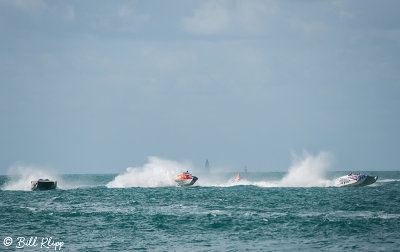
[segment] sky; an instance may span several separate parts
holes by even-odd
[[[286,171],[292,162],[292,155],[306,151],[314,155],[324,151],[334,155],[336,170],[400,170],[400,1],[339,0],[329,1],[276,1],[272,0],[202,1],[173,0],[165,1],[90,1],[0,0],[0,174],[6,174],[9,168],[18,163],[51,168],[63,173],[117,173],[130,166],[142,166],[152,156],[180,162],[190,162],[195,167],[202,167],[208,158],[211,168],[235,171],[247,166],[250,171]]]

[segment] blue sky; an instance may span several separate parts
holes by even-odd
[[[208,158],[213,166],[237,171],[247,165],[249,170],[270,171],[285,171],[291,164],[291,153],[330,151],[335,157],[335,170],[398,170],[400,162],[400,64],[400,1],[115,1],[86,1],[0,0],[0,173],[5,173],[10,166],[17,162],[49,167],[65,173],[118,173],[128,166],[144,164],[150,155],[178,161],[188,161],[200,168]]]

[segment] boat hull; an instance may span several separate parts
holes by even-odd
[[[32,181],[31,184],[31,188],[33,191],[44,190],[49,190],[56,189],[57,187],[57,181],[43,180],[39,180],[37,181]]]
[[[185,187],[193,185],[198,179],[197,177],[194,177],[190,179],[175,180],[175,182],[176,182],[178,186]]]

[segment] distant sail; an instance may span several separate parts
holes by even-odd
[[[209,171],[210,167],[210,165],[208,159],[207,159],[205,163],[205,170],[208,171]]]
[[[247,173],[247,166],[245,166],[245,173]]]

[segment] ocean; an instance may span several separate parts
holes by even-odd
[[[193,187],[181,188],[176,186],[167,175],[152,179],[157,169],[143,167],[129,169],[123,174],[92,174],[78,175],[66,174],[57,176],[59,189],[47,191],[29,191],[29,176],[0,176],[0,251],[24,250],[29,251],[137,251],[284,251],[339,251],[348,250],[371,251],[400,251],[400,171],[369,171],[365,173],[379,175],[377,183],[364,187],[335,187],[331,183],[335,177],[344,176],[346,172],[326,172],[323,179],[302,185],[288,178],[291,172],[256,172],[242,173],[243,180],[236,184],[234,180],[236,172],[198,173],[199,181]],[[165,175],[165,170],[157,170]]]

